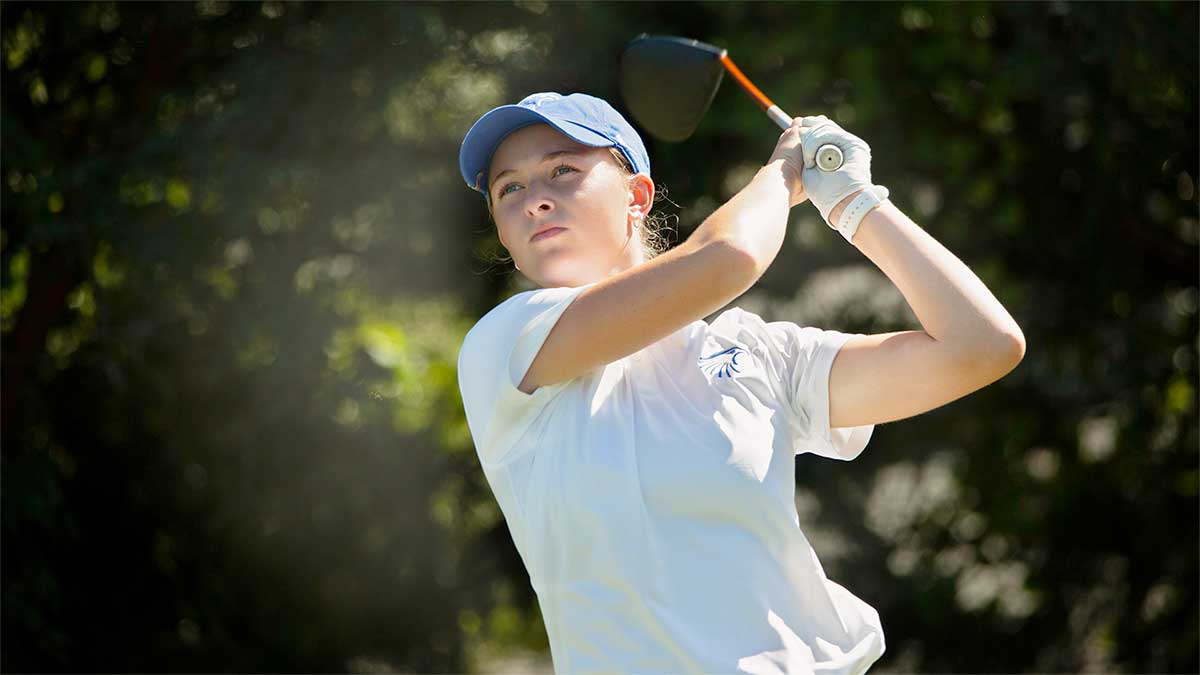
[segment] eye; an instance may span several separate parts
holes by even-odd
[[[568,172],[575,171],[579,171],[575,168],[566,164],[555,167],[552,171],[552,177],[556,177],[564,174],[558,173],[559,169],[567,169]],[[500,188],[498,193],[501,198],[510,192],[508,188],[519,185],[516,183],[509,183]]]

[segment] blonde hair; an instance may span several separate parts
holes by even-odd
[[[638,229],[639,238],[644,254],[645,260],[650,260],[670,249],[670,243],[665,234],[672,229],[667,225],[670,216],[653,211],[643,219]],[[634,173],[628,161],[616,146],[609,146],[608,149],[613,156],[627,185],[631,185]],[[654,203],[664,200],[671,201],[666,197],[667,191],[665,186],[656,184]],[[512,261],[511,256],[493,256],[489,262],[506,264]],[[490,219],[495,225],[495,218],[491,199],[486,199]]]

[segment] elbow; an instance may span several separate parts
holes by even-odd
[[[1013,368],[1022,361],[1026,352],[1026,342],[1023,334],[1018,327],[1016,328],[1015,333],[1012,337],[1013,345]]]
[[[1009,370],[1016,367],[1023,359],[1026,351],[1026,343],[1024,335],[1020,328],[1014,323],[1010,330],[1003,334],[1004,338],[1002,342],[1001,353],[1006,361],[1009,365]]]
[[[969,382],[974,382],[970,390],[975,390],[1000,379],[1016,368],[1025,355],[1025,340],[1018,328],[1010,332],[999,333],[992,339],[978,341],[958,352],[957,358],[961,371]]]
[[[1003,334],[992,346],[987,349],[986,360],[992,367],[992,377],[997,380],[1015,369],[1023,359],[1026,351],[1025,337],[1018,327],[1014,325],[1012,330]]]

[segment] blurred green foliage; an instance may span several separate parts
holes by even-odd
[[[874,180],[891,188],[893,201],[973,268],[1017,319],[1029,343],[1024,363],[999,383],[926,415],[877,428],[867,453],[847,466],[804,456],[797,461],[797,511],[828,573],[879,609],[889,642],[879,672],[1197,672],[1197,649],[1197,333],[1197,5],[1193,3],[545,3],[340,4],[202,1],[193,3],[2,3],[3,67],[0,322],[3,332],[3,671],[487,672],[519,647],[546,656],[545,634],[523,566],[475,459],[454,376],[458,344],[475,319],[526,283],[484,263],[499,247],[481,199],[460,183],[456,151],[467,128],[482,112],[535,91],[587,91],[619,104],[614,68],[622,44],[641,31],[691,36],[726,47],[742,69],[791,115],[828,114],[872,145]],[[892,284],[803,205],[793,211],[788,243],[764,278],[737,303],[771,318],[859,333],[919,327]],[[768,158],[777,133],[745,96],[726,83],[694,137],[675,145],[647,140],[656,179],[678,204],[678,242]]]

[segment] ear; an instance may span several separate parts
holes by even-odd
[[[629,200],[627,212],[627,219],[630,224],[642,221],[649,215],[653,202],[655,187],[653,180],[647,175],[643,173],[638,173],[629,178]]]

